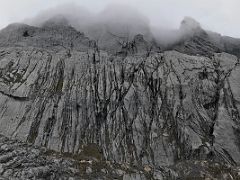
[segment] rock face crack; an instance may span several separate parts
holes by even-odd
[[[3,92],[5,91],[0,91],[1,94],[6,96],[14,100],[19,101],[29,101],[29,98],[27,97],[23,97],[17,96],[10,94]]]

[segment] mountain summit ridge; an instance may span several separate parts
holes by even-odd
[[[139,35],[143,36],[144,41],[148,42],[149,46],[148,49],[154,46],[153,50],[154,49],[158,51],[172,50],[176,50],[180,52],[192,55],[208,55],[210,58],[214,53],[223,52],[229,53],[240,57],[239,48],[240,43],[240,39],[223,36],[219,34],[202,29],[201,24],[192,18],[186,16],[182,21],[179,30],[169,33],[177,37],[176,39],[169,44],[161,40],[161,38],[156,37],[150,31],[146,34],[136,33],[130,34],[131,30],[127,31],[122,34],[118,32],[114,32],[114,29],[108,29],[107,25],[104,29],[101,25],[90,27],[84,31],[79,32],[72,26],[70,21],[62,15],[58,15],[48,19],[39,27],[36,27],[23,24],[13,24],[0,31],[0,35],[1,43],[6,43],[1,46],[6,46],[9,42],[8,46],[15,45],[19,43],[22,45],[28,41],[28,37],[24,37],[23,33],[29,31],[31,35],[34,31],[35,36],[29,36],[29,40],[36,38],[42,38],[47,35],[43,31],[54,31],[59,34],[62,33],[62,37],[64,36],[70,41],[73,35],[80,34],[91,41],[96,41],[98,45],[98,48],[111,53],[118,53],[118,51],[121,51],[122,45],[133,41],[135,36]],[[14,33],[10,36],[9,32]],[[55,41],[61,41],[61,38]],[[43,42],[43,46],[47,42]],[[98,30],[100,34],[96,33]],[[70,31],[71,33],[67,32]]]

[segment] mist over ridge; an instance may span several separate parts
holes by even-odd
[[[27,30],[28,28],[34,35],[34,28],[39,28],[35,30],[38,35],[33,39],[42,39],[45,37],[47,42],[49,34],[42,32],[47,26],[50,34],[51,34],[51,27],[56,30],[62,27],[63,31],[59,32],[61,37],[71,35],[73,28],[77,31],[72,34],[83,33],[85,37],[95,41],[100,49],[109,52],[113,54],[124,51],[126,52],[138,43],[141,47],[140,54],[147,52],[151,49],[155,52],[162,52],[168,50],[177,50],[177,51],[193,55],[206,55],[210,56],[215,52],[227,52],[239,56],[238,47],[240,43],[239,39],[223,36],[216,32],[209,31],[203,28],[199,22],[191,17],[187,16],[180,21],[178,28],[174,29],[169,26],[161,20],[157,23],[153,24],[150,19],[139,10],[131,6],[119,4],[111,4],[107,6],[101,11],[97,11],[93,12],[86,8],[73,3],[67,3],[44,10],[34,17],[30,17],[21,22],[23,23],[32,26],[23,28],[18,32],[17,28],[22,26],[20,25],[10,26],[2,30],[2,36],[0,36],[3,40],[4,44],[9,44],[9,39],[13,38],[12,43],[20,40],[15,37],[18,33],[20,37],[23,29]],[[24,41],[27,40],[30,44],[32,43],[31,39],[19,38]],[[62,40],[57,38],[59,42],[54,44],[59,44],[63,43]],[[69,33],[67,27],[72,27]],[[9,32],[13,32],[13,36],[9,34]],[[50,40],[47,44],[51,44]],[[36,45],[38,44],[36,40]]]
[[[45,22],[51,21],[51,23],[60,21],[65,19],[68,24],[73,27],[79,31],[84,33],[91,38],[97,41],[100,41],[105,38],[105,40],[112,37],[112,36],[116,36],[127,41],[128,40],[132,40],[135,35],[142,34],[146,40],[150,40],[154,39],[162,45],[167,45],[172,44],[181,39],[184,35],[192,33],[196,28],[196,23],[200,26],[197,28],[201,29],[200,24],[193,19],[189,17],[186,18],[182,21],[189,21],[184,24],[184,26],[188,28],[183,28],[183,23],[178,29],[172,29],[166,25],[164,27],[161,21],[159,24],[152,25],[148,17],[143,14],[136,9],[130,6],[118,4],[112,4],[107,6],[103,11],[97,12],[92,12],[86,8],[71,3],[54,7],[41,12],[35,17],[24,20],[24,23],[34,26],[38,26],[39,27],[44,26]]]

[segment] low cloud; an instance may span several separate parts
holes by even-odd
[[[151,24],[149,19],[135,8],[129,6],[117,4],[112,4],[107,6],[104,10],[97,13],[92,12],[86,8],[70,3],[72,4],[66,4],[49,9],[41,12],[35,17],[30,19],[26,19],[24,22],[30,25],[37,26],[42,26],[49,20],[56,20],[60,18],[65,18],[71,26],[84,33],[91,38],[97,40],[101,40],[102,37],[106,38],[106,34],[113,36],[130,40],[137,34],[142,34],[147,39],[155,38],[159,43],[167,45],[175,42],[180,39],[183,34],[184,34],[183,29],[172,29],[165,27],[165,28],[152,25]]]

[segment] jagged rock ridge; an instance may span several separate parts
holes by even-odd
[[[165,45],[161,43],[161,41],[158,43],[162,46],[162,50],[176,50],[183,53],[191,55],[198,55],[212,57],[215,53],[226,52],[238,56],[236,57],[240,57],[239,51],[240,52],[239,46],[240,48],[240,39],[223,36],[217,33],[205,30],[201,27],[200,23],[189,17],[186,17],[181,23],[179,30],[176,30],[172,32],[165,32],[166,35],[175,37],[175,41],[167,43],[165,41]],[[164,35],[162,35],[163,37],[159,39],[164,41]]]

